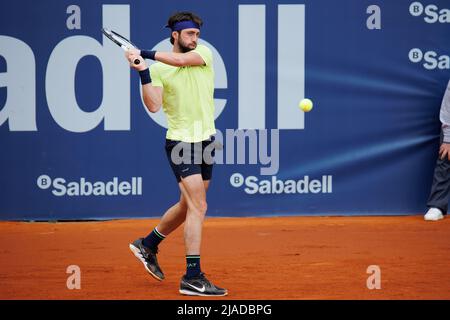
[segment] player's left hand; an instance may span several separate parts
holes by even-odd
[[[140,50],[135,49],[131,49],[125,52],[125,56],[129,62],[131,67],[136,70],[139,71],[145,70],[147,67],[147,65],[144,58],[140,56]],[[139,64],[134,64],[134,62],[137,58],[140,62]]]
[[[141,50],[136,48],[132,48],[128,49],[128,51],[129,53],[134,55],[139,56],[141,55]]]
[[[448,143],[442,143],[440,147],[439,154],[441,160],[445,159],[446,157],[450,162],[450,144]]]

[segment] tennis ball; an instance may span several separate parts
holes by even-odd
[[[313,106],[313,102],[309,99],[305,98],[306,99],[302,99],[299,104],[299,108],[303,110],[305,112],[310,112]]]

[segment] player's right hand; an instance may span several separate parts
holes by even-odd
[[[148,67],[146,63],[144,58],[140,56],[140,50],[135,49],[131,49],[125,52],[125,56],[129,62],[130,66],[131,67],[136,70],[139,71],[145,70]],[[134,62],[137,58],[140,62],[139,64],[135,64]]]

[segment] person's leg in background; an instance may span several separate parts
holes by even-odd
[[[442,219],[447,213],[448,207],[448,202],[450,198],[450,161],[446,155],[442,160],[439,154],[436,164],[433,176],[433,180],[429,197],[427,204],[429,208],[423,219],[430,221],[434,221]],[[442,130],[441,133],[440,143],[442,144],[443,140]]]

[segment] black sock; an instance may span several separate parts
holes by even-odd
[[[200,266],[200,255],[187,255],[186,258],[187,267],[186,276],[189,279],[200,275],[201,271]]]
[[[157,229],[156,226],[151,233],[145,238],[143,240],[144,247],[145,246],[149,248],[153,251],[156,251],[158,246],[159,245],[161,241],[165,239],[165,236],[160,233]]]

